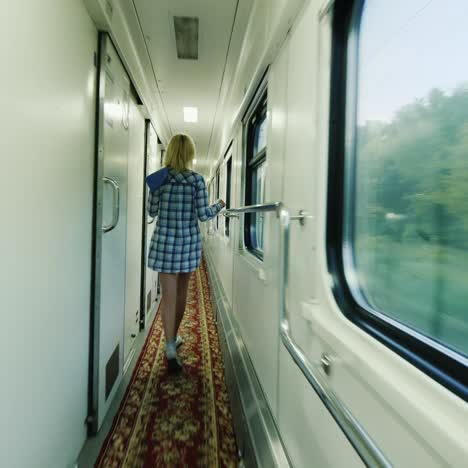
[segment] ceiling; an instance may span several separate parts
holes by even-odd
[[[134,0],[135,6],[152,63],[172,134],[182,132],[190,134],[195,141],[197,148],[197,164],[194,169],[206,173],[209,169],[207,158],[228,52],[238,4],[237,0]],[[199,17],[198,46],[198,60],[178,59],[173,16]],[[185,123],[183,117],[183,107],[198,107],[198,123]]]

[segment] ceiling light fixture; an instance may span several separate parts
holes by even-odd
[[[196,165],[197,163],[197,159],[193,159],[193,164]]]
[[[198,108],[194,107],[185,107],[183,108],[184,118],[184,122],[189,122],[193,123],[194,122],[198,122]]]

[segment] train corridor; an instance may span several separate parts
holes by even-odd
[[[214,466],[225,467],[236,466],[237,452],[226,385],[224,377],[224,367],[211,300],[211,293],[206,264],[202,262],[201,267],[191,276],[186,310],[181,326],[181,335],[184,341],[179,350],[183,365],[183,372],[169,375],[164,354],[165,342],[161,318],[159,311],[148,334],[140,356],[136,364],[128,386],[105,440],[99,442],[99,454],[95,442],[93,454],[92,443],[85,446],[81,455],[80,466],[93,466],[97,468],[120,467],[137,467]]]
[[[44,0],[5,2],[0,21],[3,100],[0,179],[2,226],[0,237],[1,388],[0,468],[158,468],[239,466],[249,468],[467,468],[468,451],[468,61],[459,59],[466,55],[468,5],[467,1],[415,0]],[[189,276],[194,270],[180,335],[185,342],[177,349],[177,329]],[[168,274],[177,274],[175,308],[168,289]]]

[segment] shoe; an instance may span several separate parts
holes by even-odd
[[[175,357],[171,358],[167,358],[168,370],[169,373],[177,373],[183,370],[182,364],[180,360],[176,355]]]
[[[177,348],[179,348],[184,342],[184,341],[181,336],[177,336],[175,341],[176,347]]]
[[[168,365],[168,369],[169,373],[173,373],[182,370],[182,365],[177,355],[176,346],[176,341],[173,341],[166,344],[166,357]]]

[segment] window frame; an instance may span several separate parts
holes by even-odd
[[[233,140],[231,140],[227,146],[227,149],[224,151],[221,162],[219,167],[224,171],[224,193],[225,197],[224,201],[226,205],[225,208],[227,210],[231,208],[232,196],[231,197],[232,185],[232,174],[233,152]],[[222,234],[226,239],[230,238],[230,217],[223,217],[224,223],[221,223]]]
[[[257,204],[252,202],[253,186],[253,177],[261,166],[267,163],[267,145],[254,155],[253,150],[255,138],[255,131],[259,126],[258,122],[266,121],[266,125],[268,130],[268,118],[267,107],[268,101],[267,82],[265,78],[257,91],[244,121],[244,132],[246,141],[245,146],[245,193],[244,195],[245,205]],[[244,217],[244,244],[247,250],[262,262],[264,258],[264,251],[257,248],[253,245],[253,238],[256,237],[256,218],[260,214],[246,214]]]
[[[435,340],[375,310],[366,302],[357,300],[356,294],[356,270],[350,267],[353,263],[353,249],[350,234],[354,229],[353,198],[355,191],[356,147],[355,149],[356,111],[358,92],[358,62],[360,26],[365,0],[337,0],[334,5],[332,33],[332,59],[330,97],[328,179],[326,233],[327,265],[332,282],[331,286],[336,302],[345,316],[353,323],[433,379],[463,399],[468,402],[468,359],[463,355],[447,347]]]

